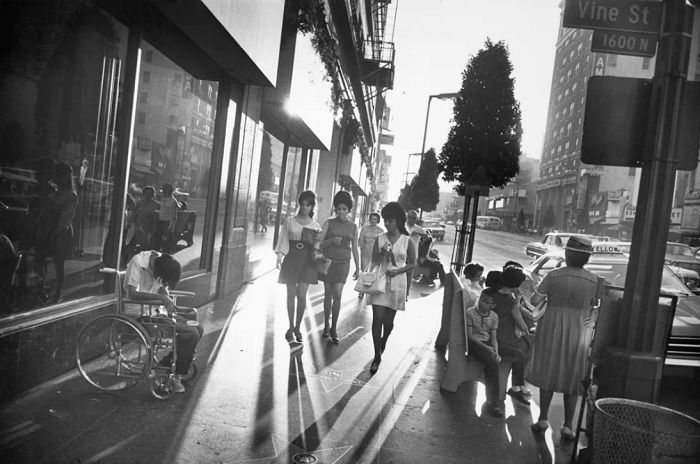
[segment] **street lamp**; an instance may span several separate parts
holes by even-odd
[[[427,133],[428,124],[430,107],[431,99],[436,98],[441,100],[452,99],[458,97],[458,93],[443,93],[441,94],[429,95],[426,115],[425,122],[424,134],[422,146],[421,154],[425,154],[425,149]]]

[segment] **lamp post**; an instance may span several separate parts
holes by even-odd
[[[431,101],[434,97],[441,100],[452,99],[457,97],[459,93],[443,93],[441,94],[437,94],[429,96],[426,114],[423,141],[422,145],[421,154],[425,154],[425,149],[427,133],[428,124],[430,107]]]

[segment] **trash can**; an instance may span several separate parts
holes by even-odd
[[[593,464],[626,464],[631,463],[640,464],[644,463],[665,464],[695,464],[700,462],[700,421],[679,412],[652,404],[621,398],[603,398],[595,402],[593,430]]]

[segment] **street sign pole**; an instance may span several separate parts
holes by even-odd
[[[670,222],[674,180],[679,160],[679,152],[676,148],[679,138],[679,117],[686,90],[693,15],[692,8],[685,5],[685,0],[664,0],[665,15],[653,80],[641,181],[633,233],[630,258],[620,319],[617,346],[622,349],[613,354],[609,350],[607,362],[613,365],[639,366],[648,374],[652,374],[651,369],[655,370],[655,375],[643,375],[636,377],[656,380],[645,385],[640,384],[631,376],[601,379],[600,394],[604,391],[628,397],[627,392],[643,401],[654,401],[663,362],[663,352],[654,358],[650,354],[658,344],[656,327],[662,322],[657,319],[659,312],[659,298],[666,244]],[[647,360],[639,360],[647,355]]]

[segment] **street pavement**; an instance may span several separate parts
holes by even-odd
[[[253,281],[236,297],[217,300],[200,308],[200,319],[206,331],[198,349],[199,376],[187,385],[187,391],[163,402],[151,398],[146,382],[128,391],[112,393],[97,392],[74,370],[0,406],[0,463],[288,463],[292,462],[343,463],[503,463],[568,462],[573,445],[560,441],[559,430],[563,414],[560,396],[556,395],[549,417],[553,427],[542,437],[534,436],[529,427],[539,414],[537,393],[529,408],[507,399],[505,420],[482,413],[484,390],[482,383],[465,382],[455,394],[439,390],[446,365],[445,354],[433,348],[441,317],[442,289],[414,283],[406,311],[396,315],[395,328],[376,376],[368,373],[372,358],[371,309],[358,299],[349,281],[344,291],[339,330],[340,344],[335,346],[321,336],[323,324],[323,286],[311,286],[307,314],[303,324],[304,344],[289,345],[284,338],[287,325],[284,287],[278,284],[276,270]],[[697,409],[686,411],[700,417],[692,384],[673,381],[661,400],[672,407]],[[316,460],[299,461],[305,454],[311,454]]]

